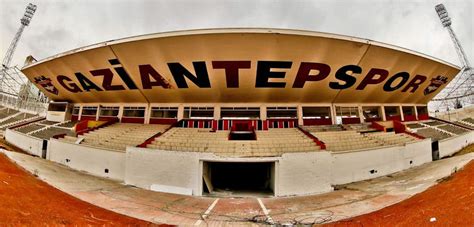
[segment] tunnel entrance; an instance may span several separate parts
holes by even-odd
[[[203,192],[213,195],[224,196],[251,196],[274,195],[275,173],[275,162],[254,162],[250,163],[246,162],[204,162],[203,169]]]

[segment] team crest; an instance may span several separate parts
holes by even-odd
[[[438,76],[435,78],[431,79],[431,81],[427,88],[425,88],[424,93],[424,95],[427,95],[437,90],[442,85],[447,83],[448,78],[443,76]]]
[[[58,95],[58,89],[52,84],[52,80],[43,76],[39,76],[41,77],[35,77],[34,79],[36,84],[37,84],[41,85],[44,89],[53,94]]]

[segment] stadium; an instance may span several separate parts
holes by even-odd
[[[150,191],[198,197],[224,198],[235,197],[287,198],[323,194],[338,190],[338,186],[383,177],[449,157],[474,142],[474,108],[466,107],[447,117],[429,115],[428,104],[464,69],[433,57],[392,45],[362,38],[300,30],[243,28],[239,29],[204,29],[152,34],[108,41],[65,52],[39,61],[30,59],[21,70],[31,83],[50,100],[44,112],[16,108],[8,103],[10,95],[3,95],[0,123],[6,142],[38,158],[92,175]]]

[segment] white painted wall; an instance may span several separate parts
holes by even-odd
[[[68,114],[64,111],[47,111],[46,119],[49,121],[58,122],[62,122],[67,120],[66,115]]]
[[[328,152],[322,151],[320,152],[298,153],[288,153],[283,155],[277,165],[276,188],[275,195],[278,196],[302,195],[323,193],[332,191],[333,189],[331,185],[330,173],[332,168],[332,155]]]
[[[6,129],[5,137],[6,141],[12,144],[30,154],[33,155],[41,157],[43,152],[42,149],[43,143],[43,139],[41,139],[24,134],[10,129]]]
[[[125,167],[125,152],[122,152],[96,148],[92,147],[65,142],[55,139],[49,139],[48,146],[47,159],[67,166],[74,169],[84,171],[99,176],[124,181],[126,168]],[[104,172],[106,168],[110,171],[108,173]]]
[[[422,141],[413,143],[406,144],[405,146],[394,146],[377,149],[339,153],[332,153],[333,161],[331,175],[332,183],[333,185],[342,184],[369,179],[393,173],[429,162],[432,160],[431,153],[431,141],[427,139]],[[372,173],[371,170],[377,171]]]
[[[188,194],[189,190],[194,195],[199,195],[201,190],[199,181],[202,180],[200,172],[201,167],[199,159],[200,153],[192,152],[182,152],[166,151],[142,148],[128,147],[126,154],[126,166],[125,183],[147,189],[151,189],[153,185],[154,190],[180,194]]]
[[[334,153],[323,151],[303,153],[287,153],[280,157],[258,158],[226,158],[207,153],[166,151],[154,149],[128,147],[126,153],[117,152],[59,141],[51,138],[48,148],[48,159],[68,166],[74,169],[85,171],[95,175],[121,180],[128,184],[151,190],[173,193],[199,196],[202,192],[202,162],[207,161],[236,162],[275,162],[275,186],[274,191],[276,196],[302,195],[324,193],[333,190],[332,185],[342,184],[369,179],[389,174],[426,163],[431,161],[431,143],[429,139],[401,146],[394,146],[377,149],[338,153]],[[105,168],[110,169],[108,174],[104,173]],[[372,174],[369,170],[375,170],[378,172]]]
[[[446,157],[451,155],[462,149],[464,147],[470,144],[474,143],[474,131],[470,131],[470,132],[460,135],[453,137],[452,137],[439,141],[439,152],[440,158]]]

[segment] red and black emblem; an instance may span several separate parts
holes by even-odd
[[[34,78],[36,84],[37,84],[41,85],[44,89],[53,94],[58,95],[58,89],[52,84],[52,80],[43,76],[39,76]]]
[[[434,92],[435,91],[442,85],[447,83],[448,78],[443,76],[438,76],[435,78],[431,79],[431,81],[427,88],[425,88],[424,93],[424,95],[427,95]]]

